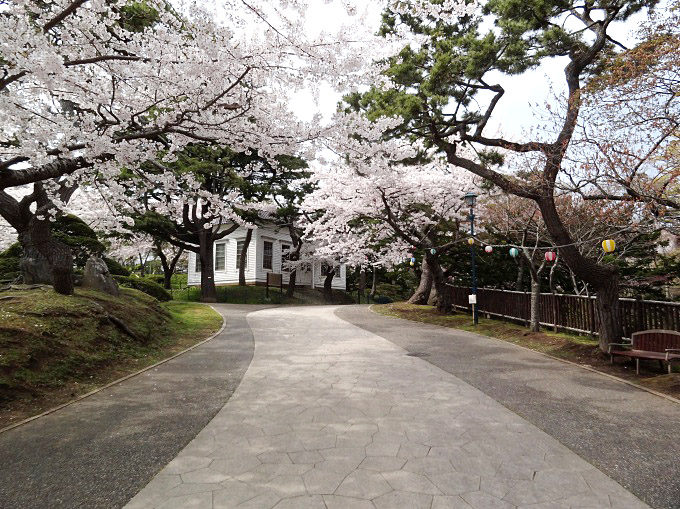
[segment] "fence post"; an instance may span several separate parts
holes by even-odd
[[[558,332],[558,311],[559,307],[557,303],[557,297],[553,292],[552,296],[553,310],[553,328],[554,332]]]

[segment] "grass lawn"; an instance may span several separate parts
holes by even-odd
[[[286,297],[286,288],[283,289],[283,293],[277,288],[269,288],[269,296],[267,298],[265,286],[257,286],[251,285],[245,286],[217,286],[217,300],[222,303],[245,304],[281,304],[304,305],[318,305],[326,303],[321,289],[296,288],[293,298]],[[198,302],[200,298],[200,287],[189,287],[188,288],[172,290],[173,299],[180,301]],[[337,290],[333,290],[334,303],[344,304],[353,302],[352,297],[345,292]]]
[[[614,375],[680,399],[680,373],[665,374],[656,362],[641,363],[641,376],[636,376],[634,365],[621,359],[616,359],[614,365],[610,365],[609,356],[600,352],[597,339],[593,337],[547,331],[536,333],[531,332],[525,327],[514,323],[480,317],[478,326],[473,326],[471,315],[459,313],[448,315],[440,315],[433,306],[407,304],[403,302],[387,304],[373,305],[372,309],[381,314],[426,323],[469,331],[506,341],[595,369],[602,372]]]
[[[160,302],[137,290],[121,288],[122,295],[116,298],[100,292],[78,289],[73,296],[58,295],[49,287],[29,290],[11,290],[0,292],[0,428],[70,400],[116,379],[155,363],[204,339],[219,329],[222,322],[221,316],[208,306],[187,302]]]

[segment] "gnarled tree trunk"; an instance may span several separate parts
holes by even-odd
[[[44,283],[53,285],[55,291],[60,294],[69,295],[73,294],[74,288],[72,272],[73,268],[73,257],[70,247],[55,239],[52,235],[48,220],[41,220],[34,216],[29,222],[27,228],[19,234],[19,240],[22,246],[23,252],[21,267],[24,282],[28,284]]]
[[[428,303],[428,298],[429,298],[433,283],[433,273],[432,268],[426,257],[424,257],[421,266],[421,275],[419,285],[415,292],[408,301],[409,304],[423,305]]]
[[[445,275],[436,257],[428,254],[427,253],[426,258],[432,274],[432,281],[437,294],[437,311],[444,314],[451,312],[452,308],[451,294],[446,284],[446,280]]]

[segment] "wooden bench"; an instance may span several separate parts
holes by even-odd
[[[613,343],[609,344],[608,352],[613,364],[614,356],[623,356],[636,359],[636,373],[639,374],[639,365],[640,359],[645,359],[658,360],[663,368],[663,361],[667,361],[668,371],[670,375],[673,361],[680,362],[680,332],[665,330],[647,330],[633,333],[631,343]]]

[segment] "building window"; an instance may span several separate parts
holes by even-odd
[[[195,272],[200,273],[201,271],[201,264],[200,255],[197,253],[195,253],[195,264],[194,268]]]
[[[224,243],[219,243],[215,245],[215,256],[214,267],[216,271],[224,271],[226,266],[225,262],[226,252],[225,248],[226,244]]]
[[[244,241],[237,241],[236,265],[236,267],[238,270],[240,267],[241,254],[243,250],[244,246]],[[247,253],[246,252],[244,267],[244,269],[247,269],[248,261]]]
[[[263,258],[263,269],[267,269],[272,270],[273,268],[273,242],[264,241]]]
[[[335,273],[334,277],[337,279],[341,278],[340,277],[341,268],[340,266],[336,266],[335,269]]]
[[[290,251],[291,246],[286,244],[282,244],[281,247],[281,272],[289,272],[290,268],[287,265],[289,261]]]

